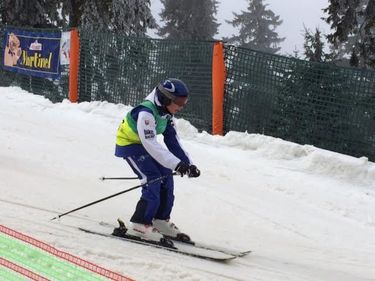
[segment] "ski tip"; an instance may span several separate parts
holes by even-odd
[[[248,251],[243,251],[238,254],[237,256],[239,257],[243,257],[253,252],[250,250],[246,250]]]

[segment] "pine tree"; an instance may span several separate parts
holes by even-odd
[[[327,36],[328,40],[334,45],[336,49],[344,50],[343,56],[352,57],[351,61],[361,67],[375,67],[375,0],[354,0],[350,1],[344,0],[330,0],[330,5],[323,11],[329,15],[325,20],[331,27],[331,29],[335,31]]]
[[[81,26],[87,29],[99,31],[103,31],[108,28],[112,28],[109,25],[109,8],[111,4],[111,0],[85,0],[82,7]]]
[[[239,46],[272,53],[277,53],[281,48],[277,46],[286,38],[279,38],[278,34],[275,30],[278,26],[282,24],[282,20],[280,20],[280,16],[276,16],[271,10],[267,9],[268,5],[263,3],[263,0],[249,0],[247,11],[243,11],[239,14],[233,12],[234,18],[232,21],[226,21],[236,27],[240,27],[239,35],[234,35],[230,38],[223,38],[229,43],[233,43]]]
[[[144,35],[148,28],[155,28],[156,26],[155,20],[152,15],[150,9],[150,0],[87,0],[83,3],[82,10],[81,26],[94,30],[111,30],[123,33],[129,35]]]
[[[305,38],[304,45],[304,51],[305,59],[310,61],[317,62],[323,62],[329,60],[329,55],[324,53],[324,42],[322,41],[322,37],[321,32],[317,27],[314,34],[309,30],[305,27],[305,31],[304,38]]]
[[[1,0],[1,14],[2,22],[10,25],[19,26],[44,27],[55,27],[61,25],[62,19],[59,17],[58,10],[60,7],[60,0],[43,1],[45,0]]]
[[[356,67],[360,66],[359,65],[359,60],[355,52],[353,51],[352,51],[349,62],[351,66]]]
[[[1,0],[0,3],[0,24],[1,24],[5,22],[6,22],[6,17],[5,19],[6,14],[5,13],[6,11],[4,5],[3,0]]]
[[[165,22],[165,26],[159,28],[158,35],[165,38],[176,39],[205,40],[212,40],[217,33],[219,24],[216,21],[215,15],[217,12],[217,0],[160,0],[164,7],[160,15],[163,22]]]
[[[48,1],[40,0],[19,0],[15,1],[7,0],[0,1],[1,22],[16,26],[43,27],[84,27],[93,30],[110,30],[124,33],[128,35],[133,34],[140,35],[144,35],[148,28],[156,28],[156,24],[150,10],[150,0],[52,0]]]
[[[299,51],[296,46],[295,47],[293,51],[293,54],[290,56],[297,59],[301,58],[300,57]]]
[[[147,32],[147,28],[156,28],[156,23],[154,18],[151,13],[150,6],[150,0],[132,0],[128,1],[120,0],[112,0],[111,13],[112,23],[114,30],[118,30],[123,32],[127,34],[143,34],[143,35]]]

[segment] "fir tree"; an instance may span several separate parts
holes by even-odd
[[[65,18],[65,20],[62,27],[77,27],[81,25],[82,9],[85,0],[60,0],[61,2],[61,15],[64,20]]]
[[[355,0],[351,1],[343,0],[330,0],[330,5],[323,11],[329,15],[325,20],[331,27],[331,29],[335,31],[327,36],[328,40],[334,45],[336,49],[344,50],[343,56],[351,57],[350,61],[357,64],[360,67],[375,67],[375,0]]]
[[[156,28],[156,24],[150,10],[150,0],[53,0],[49,1],[39,0],[19,0],[15,1],[7,0],[0,1],[1,22],[16,26],[43,27],[84,27],[93,30],[110,30],[124,33],[128,35],[133,34],[140,35],[144,35],[148,28]]]
[[[164,7],[160,15],[163,22],[165,22],[165,26],[159,28],[158,35],[165,38],[176,39],[205,40],[211,40],[217,34],[219,25],[216,21],[215,15],[217,12],[217,0],[160,0]]]
[[[263,0],[249,0],[247,11],[243,11],[239,14],[233,12],[234,18],[232,21],[226,21],[236,27],[240,27],[239,31],[239,35],[234,35],[230,38],[224,38],[224,40],[239,46],[272,53],[276,53],[281,49],[278,45],[286,38],[279,38],[278,34],[275,30],[278,26],[282,24],[282,20],[280,20],[280,16],[276,16],[271,10],[267,9],[268,5],[263,3]]]
[[[19,0],[15,1],[9,0],[1,0],[1,14],[2,22],[10,25],[19,26],[42,27],[55,27],[61,25],[62,19],[59,17],[58,10],[61,4],[59,0],[43,1],[45,0]]]
[[[110,0],[85,0],[82,7],[81,26],[87,29],[99,31],[103,31],[108,28],[112,28],[109,25],[109,14]]]
[[[123,33],[129,35],[144,35],[148,28],[155,28],[156,24],[150,10],[150,0],[87,0],[83,3],[82,10],[81,26],[94,30],[111,30]]]
[[[156,28],[156,24],[155,20],[152,15],[150,9],[150,0],[132,0],[128,1],[120,0],[112,0],[111,13],[112,23],[114,30],[120,30],[128,34],[143,34],[143,35],[147,32],[147,28]]]
[[[359,60],[355,52],[353,51],[352,51],[349,62],[351,66],[356,67],[360,66],[359,65]]]
[[[290,56],[297,59],[301,58],[300,57],[299,51],[296,46],[295,47],[293,51],[293,54]]]
[[[6,9],[5,11],[3,0],[1,0],[0,3],[0,24],[3,24],[1,23],[6,22],[5,16],[6,14],[5,15]]]
[[[317,62],[323,62],[329,60],[329,55],[324,53],[324,42],[322,41],[322,37],[321,32],[317,27],[314,34],[309,30],[305,27],[305,32],[304,39],[305,37],[304,46],[304,51],[305,59],[310,61]]]

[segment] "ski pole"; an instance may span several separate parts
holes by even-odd
[[[102,178],[98,178],[103,181],[106,180],[127,180],[140,179],[137,177],[100,177]]]
[[[98,203],[114,197],[130,191],[147,185],[161,180],[169,176],[170,175],[166,175],[149,181],[143,184],[138,185],[128,189],[122,191],[117,193],[98,200],[92,202],[64,213],[57,216],[51,219],[52,220],[59,218],[60,218],[66,215],[82,209]],[[172,175],[176,175],[176,173],[172,173]]]

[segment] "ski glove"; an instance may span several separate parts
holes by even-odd
[[[188,176],[191,177],[199,177],[200,175],[200,171],[195,165],[191,165],[189,168],[189,171]]]
[[[181,162],[176,166],[175,171],[182,177],[187,174],[188,174],[190,166],[190,165],[184,162]]]
[[[176,172],[183,177],[184,175],[188,175],[188,177],[199,177],[200,175],[200,170],[194,165],[190,165],[184,162],[180,162],[175,169]]]

